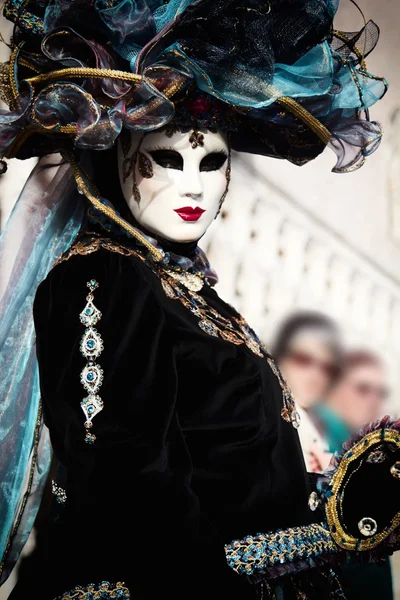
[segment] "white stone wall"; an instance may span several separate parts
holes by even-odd
[[[219,292],[240,309],[268,344],[280,319],[295,308],[313,308],[323,310],[338,320],[350,345],[366,345],[381,353],[387,360],[393,392],[390,407],[392,413],[400,413],[400,155],[400,73],[398,69],[400,54],[400,8],[395,0],[358,0],[367,19],[374,18],[381,27],[381,38],[377,48],[366,61],[371,72],[389,78],[390,90],[383,100],[370,110],[372,118],[381,122],[385,132],[381,147],[358,172],[342,175],[330,173],[336,159],[330,150],[307,166],[300,168],[279,160],[243,155],[234,157],[232,188],[224,207],[226,217],[213,225],[203,243],[220,276]],[[360,25],[360,14],[350,2],[342,1],[337,24],[339,28],[355,32]]]

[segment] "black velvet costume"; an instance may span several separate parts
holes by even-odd
[[[66,476],[67,501],[42,536],[11,598],[39,597],[43,600],[53,599],[77,586],[105,580],[112,582],[124,581],[133,599],[186,598],[252,599],[260,593],[260,585],[252,585],[227,566],[223,544],[250,534],[309,524],[314,516],[308,506],[308,481],[296,429],[282,418],[282,388],[267,362],[243,345],[236,345],[203,332],[198,325],[199,319],[177,300],[169,298],[147,261],[115,251],[101,249],[86,255],[74,255],[54,267],[37,292],[34,308],[44,419],[50,430],[54,452]],[[96,328],[104,340],[104,350],[98,361],[105,372],[101,393],[105,408],[94,419],[97,440],[92,446],[85,443],[84,417],[80,404],[84,394],[79,377],[85,361],[78,348],[85,328],[78,318],[86,302],[87,282],[93,278],[99,283],[94,302],[103,315]],[[207,284],[199,293],[208,304],[228,319],[237,315],[233,308],[223,302]],[[329,597],[329,592],[323,593],[317,573],[307,598]],[[192,246],[176,245],[175,251],[190,253]],[[298,597],[290,584],[285,598]]]

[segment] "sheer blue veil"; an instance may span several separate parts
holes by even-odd
[[[79,231],[83,219],[84,203],[77,193],[75,182],[68,164],[62,164],[58,156],[54,156],[50,159],[42,159],[32,172],[24,187],[0,238],[0,472],[0,584],[5,581],[19,557],[20,553],[30,534],[39,507],[51,460],[51,446],[48,431],[42,419],[38,370],[35,348],[35,336],[32,312],[33,302],[38,285],[47,275],[57,257],[69,247]]]

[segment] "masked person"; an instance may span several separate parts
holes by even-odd
[[[328,559],[345,553],[332,528],[309,505],[310,490],[297,433],[298,417],[292,397],[274,362],[243,318],[215,293],[216,276],[197,243],[215,219],[227,195],[231,170],[231,148],[285,158],[301,165],[320,153],[329,142],[338,153],[337,171],[358,167],[380,139],[380,128],[362,114],[386,89],[385,81],[368,75],[354,36],[331,32],[336,5],[332,0],[248,2],[199,0],[182,2],[87,0],[19,1],[5,1],[5,15],[15,23],[12,56],[2,71],[2,92],[11,109],[0,116],[1,153],[7,157],[41,156],[61,151],[64,160],[38,166],[27,183],[4,234],[4,249],[23,223],[24,235],[12,267],[4,273],[2,360],[2,390],[1,541],[3,578],[7,576],[31,527],[48,470],[51,448],[61,467],[52,487],[58,510],[41,535],[12,595],[13,600],[36,596],[42,600],[67,599],[251,598],[344,597]],[[386,422],[380,440],[391,439],[397,426]],[[360,34],[373,43],[374,24]],[[379,549],[392,539],[380,531]]]

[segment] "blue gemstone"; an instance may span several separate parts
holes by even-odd
[[[87,316],[88,315],[92,314],[92,310],[91,308],[87,308],[85,312],[86,312]]]
[[[89,406],[87,409],[87,411],[89,414],[93,413],[95,409],[94,408],[93,406]]]
[[[94,340],[88,340],[87,342],[87,346],[89,349],[93,349],[95,345],[95,344]]]
[[[94,379],[94,374],[92,373],[88,373],[87,376],[87,380],[89,381],[93,381]]]

